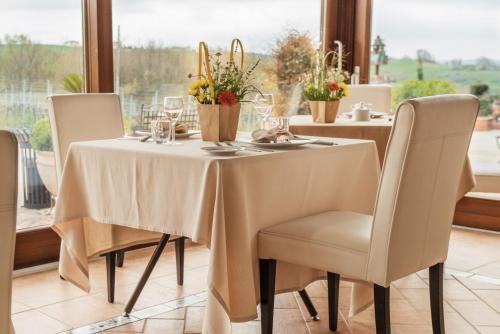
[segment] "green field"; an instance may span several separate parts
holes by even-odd
[[[489,85],[490,89],[490,94],[500,95],[500,67],[488,70],[478,70],[473,68],[473,66],[462,66],[459,68],[453,68],[451,64],[439,63],[424,63],[424,80],[439,79],[447,80],[456,84],[456,88],[460,92],[468,93],[470,85],[480,83]],[[405,58],[407,59],[390,59],[388,65],[382,65],[380,72],[381,74],[392,78],[391,82],[396,84],[403,81],[417,79],[417,60]]]

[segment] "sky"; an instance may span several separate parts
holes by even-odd
[[[113,0],[114,12],[113,18],[114,32],[116,39],[116,26],[120,25],[122,42],[127,45],[143,45],[153,40],[164,45],[195,46],[199,40],[204,40],[212,47],[225,47],[233,37],[239,37],[250,51],[267,52],[273,47],[275,40],[287,30],[293,28],[306,32],[319,43],[320,17],[320,0]],[[460,59],[472,59],[484,56],[500,60],[500,0],[374,0],[374,11],[372,36],[380,35],[385,40],[387,53],[390,57],[414,56],[417,49],[425,48],[439,60]],[[43,43],[60,44],[69,40],[81,40],[81,0],[0,0],[0,35],[25,33],[35,41]]]

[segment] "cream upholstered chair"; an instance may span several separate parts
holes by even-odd
[[[371,107],[373,111],[390,113],[391,109],[391,86],[386,84],[361,84],[359,85],[349,85],[349,95],[340,100],[339,113],[342,113],[351,111],[351,106],[357,103],[362,102],[371,104]]]
[[[276,260],[328,271],[329,327],[333,332],[337,326],[339,276],[373,283],[377,334],[390,334],[389,299],[390,285],[393,281],[426,268],[430,268],[430,287],[433,333],[444,333],[442,293],[443,263],[446,259],[457,191],[479,105],[478,99],[470,95],[448,95],[409,100],[399,106],[387,150],[373,216],[352,212],[331,211],[278,224],[262,230],[259,234],[259,248],[261,284],[261,303],[262,333],[269,334],[272,330]]]
[[[76,94],[54,95],[49,97],[49,114],[56,165],[56,172],[59,184],[64,164],[71,143],[81,141],[98,140],[118,138],[124,135],[123,123],[119,96],[115,94],[100,94]],[[108,280],[108,302],[114,302],[115,269],[115,264],[122,267],[124,258],[123,250],[106,253],[106,260]],[[177,268],[177,281],[179,285],[183,285],[184,257],[184,248],[185,238],[181,237],[175,240]],[[114,261],[118,258],[117,263]]]
[[[12,274],[13,265],[16,230],[17,196],[18,156],[18,150],[17,141],[15,135],[9,132],[0,130],[0,236],[0,333],[14,334],[11,318]]]

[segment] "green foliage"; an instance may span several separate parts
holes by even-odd
[[[486,84],[474,84],[470,86],[470,93],[479,97],[483,95],[489,91],[489,86]]]
[[[62,86],[67,92],[74,93],[82,93],[83,91],[83,76],[80,74],[74,73],[70,73],[63,77],[62,82]]]
[[[392,97],[393,109],[400,103],[408,99],[435,95],[446,94],[452,94],[457,92],[455,85],[451,82],[444,80],[434,79],[429,81],[409,80],[404,82],[394,88],[392,93]]]
[[[32,134],[30,140],[31,146],[32,144],[33,149],[41,151],[52,151],[53,149],[51,137],[50,124],[48,118],[44,117],[36,122],[33,126],[32,130]]]
[[[123,119],[124,134],[132,135],[134,133],[133,129],[136,124],[135,125],[135,120],[129,116],[124,116]]]

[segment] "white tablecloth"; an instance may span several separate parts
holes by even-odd
[[[200,147],[214,145],[195,139],[183,141],[178,147],[121,140],[108,140],[76,143],[71,146],[63,173],[55,215],[54,229],[62,238],[60,273],[67,279],[88,291],[88,257],[157,238],[159,232],[190,237],[193,241],[207,245],[210,250],[208,285],[209,297],[205,320],[204,333],[223,333],[229,330],[229,321],[248,321],[257,317],[256,306],[259,301],[259,284],[257,242],[258,231],[271,225],[292,219],[331,210],[346,210],[372,214],[380,171],[376,147],[373,141],[334,139],[340,145],[332,146],[309,145],[301,148],[271,152],[241,152],[233,157],[215,157],[203,152]],[[277,274],[277,291],[281,292],[301,289],[312,281],[326,277],[324,272],[279,262]],[[364,306],[367,300],[359,300]]]

